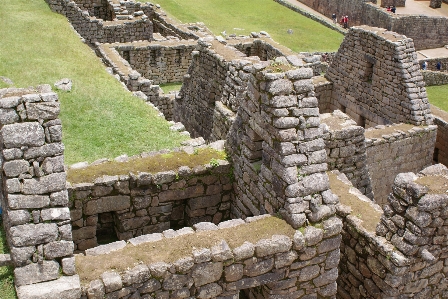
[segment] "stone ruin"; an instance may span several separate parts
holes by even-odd
[[[321,63],[319,55],[294,53],[272,41],[266,34],[251,33],[251,37],[214,37],[202,24],[178,24],[168,19],[158,6],[131,2],[47,0],[51,8],[67,17],[87,44],[93,47],[113,73],[129,90],[161,111],[161,115],[183,126],[193,137],[186,146],[173,151],[194,152],[195,147],[225,148],[229,159],[190,168],[185,166],[170,171],[104,176],[92,182],[72,183],[66,181],[57,95],[44,86],[33,90],[4,90],[0,92],[2,165],[1,204],[4,209],[4,223],[11,254],[1,256],[2,265],[12,263],[19,298],[235,298],[447,298],[447,216],[445,212],[448,169],[441,164],[432,166],[434,149],[444,143],[444,135],[438,133],[444,118],[431,114],[412,39],[383,29],[364,26],[352,28],[329,66]],[[177,257],[136,262],[123,268],[101,268],[99,260],[126,260],[128,252],[146,252],[157,257],[161,251],[170,251],[189,239],[219,241],[190,248]],[[164,95],[157,84],[179,80],[183,83],[179,92]],[[115,235],[120,241],[99,245],[98,237],[103,233]],[[274,225],[283,231],[254,236],[246,231],[263,231]],[[98,267],[95,277],[89,278],[86,266]],[[144,153],[136,159],[157,153]],[[240,238],[240,243],[234,243],[232,237]]]

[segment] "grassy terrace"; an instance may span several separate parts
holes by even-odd
[[[203,22],[214,34],[218,35],[225,30],[227,34],[234,33],[238,35],[242,34],[247,35],[251,32],[267,31],[275,41],[297,52],[314,51],[320,51],[325,52],[336,51],[343,39],[343,35],[297,13],[271,0],[228,0],[224,1],[220,0],[158,0],[157,3],[171,16],[185,23],[194,22]],[[288,34],[287,29],[292,29],[294,34]],[[145,0],[137,0],[141,2],[148,2]]]
[[[436,106],[445,111],[448,111],[448,103],[447,99],[448,97],[448,85],[442,85],[440,86],[434,86],[426,87],[427,92],[429,100],[432,105]]]
[[[51,12],[44,0],[20,0],[10,1],[0,0],[0,76],[8,77],[15,83],[15,87],[26,87],[41,84],[52,84],[58,80],[67,77],[73,79],[73,87],[70,93],[58,92],[61,103],[61,117],[63,124],[63,141],[66,147],[65,160],[67,164],[83,161],[92,161],[105,157],[111,158],[124,154],[133,155],[142,152],[177,147],[185,137],[169,130],[169,124],[157,115],[155,111],[125,90],[120,83],[106,72],[100,61],[89,47],[81,42],[70,26],[66,18],[61,15]],[[3,82],[0,87],[7,87]]]

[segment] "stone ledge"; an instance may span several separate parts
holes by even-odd
[[[17,293],[18,299],[77,299],[81,297],[81,290],[79,276],[75,275],[73,276],[64,276],[56,280],[51,281],[47,282],[23,286],[17,288]]]

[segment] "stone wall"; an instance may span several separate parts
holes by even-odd
[[[154,85],[162,84],[172,82],[182,82],[183,78],[187,71],[192,59],[191,53],[196,48],[196,42],[192,41],[175,41],[172,40],[164,42],[162,41],[149,43],[145,45],[125,44],[121,44],[115,48],[121,56],[126,58],[132,68],[146,78],[153,81]]]
[[[155,174],[143,173],[114,176],[107,176],[96,179],[94,183],[79,183],[69,187],[68,192],[71,200],[69,204],[72,221],[75,250],[84,250],[97,246],[97,234],[116,235],[119,240],[126,240],[140,235],[163,231],[172,228],[178,228],[186,225],[190,226],[198,222],[207,221],[218,223],[229,218],[232,187],[231,180],[231,169],[228,161],[218,160],[219,165],[199,165],[193,168],[184,166],[175,171],[160,172]]]
[[[307,227],[303,232],[297,231],[293,236],[277,235],[251,243],[247,241],[236,247],[231,248],[224,236],[219,243],[207,248],[200,248],[187,253],[185,257],[172,262],[162,261],[150,264],[141,263],[133,268],[120,273],[108,271],[102,274],[101,278],[90,282],[83,287],[83,298],[116,298],[123,294],[129,295],[133,298],[162,298],[170,296],[174,298],[238,298],[240,291],[245,291],[249,298],[277,298],[281,297],[294,298],[333,298],[336,291],[337,266],[339,259],[340,230],[343,224],[335,217],[324,222],[323,228]],[[187,228],[177,231],[166,231],[162,234],[147,235],[131,239],[124,249],[128,247],[157,245],[164,240],[170,239],[174,242],[179,242],[196,234],[200,236],[205,233],[218,237],[229,229],[237,231],[245,226],[251,225],[255,229],[267,223],[271,217],[249,217],[244,221],[240,219],[227,221],[216,225],[205,222],[197,224],[193,228]],[[101,258],[100,252],[107,252],[107,248],[91,249],[93,258]]]
[[[62,14],[67,17],[67,18],[75,29],[85,40],[88,44],[93,45],[97,42],[103,43],[128,42],[138,40],[151,40],[153,32],[152,23],[146,15],[141,15],[133,17],[132,20],[127,20],[105,21],[89,15],[88,10],[84,11],[74,2],[70,0],[46,0],[52,10]]]
[[[102,44],[96,43],[98,53],[103,59],[104,63],[112,68],[112,71],[126,87],[144,100],[150,103],[163,114],[166,120],[172,121],[173,115],[173,110],[175,94],[165,94],[159,85],[154,85],[152,80],[147,79],[138,72],[132,69],[128,61],[125,60],[118,52],[113,44]]]
[[[440,163],[446,166],[448,165],[448,113],[439,109],[433,105],[431,108],[434,114],[434,124],[437,125],[437,137],[434,152],[434,162]]]
[[[366,25],[376,27],[385,28],[388,30],[396,32],[414,40],[415,47],[417,50],[442,47],[448,44],[448,32],[439,30],[442,28],[446,28],[448,24],[448,18],[436,16],[412,15],[401,15],[393,14],[376,5],[376,1],[352,0],[342,0],[338,1],[328,0],[299,0],[301,2],[322,14],[330,18],[333,13],[337,14],[338,18],[343,15],[348,15],[349,19],[349,26],[353,26]],[[396,1],[395,5],[399,6],[403,1]]]
[[[363,26],[351,28],[344,40],[326,74],[326,78],[333,83],[331,105],[352,117],[360,126],[367,127],[401,122],[420,125],[432,122],[425,86],[417,59],[412,40],[384,29]]]
[[[380,205],[385,204],[393,184],[396,175],[403,172],[417,172],[432,164],[433,154],[435,146],[437,131],[436,126],[416,127],[401,124],[384,127],[367,129],[365,133],[366,141],[367,164],[371,176],[372,186],[376,203]]]
[[[343,243],[341,250],[340,275],[338,279],[338,296],[345,299],[356,298],[384,298],[388,297],[419,298],[442,298],[447,296],[446,261],[448,254],[446,246],[446,227],[444,223],[447,218],[446,207],[448,198],[445,192],[446,187],[439,189],[440,184],[446,183],[448,170],[441,165],[434,165],[421,172],[418,176],[412,173],[403,173],[398,175],[394,182],[393,192],[388,196],[388,203],[384,207],[384,212],[376,229],[376,233],[365,227],[362,219],[350,213],[350,208],[340,206],[337,213],[343,218]]]
[[[323,127],[325,146],[327,154],[327,158],[328,170],[332,170],[336,169],[343,173],[360,192],[373,200],[374,196],[372,189],[370,174],[367,165],[367,158],[364,132],[364,128],[359,126],[345,114],[338,110],[332,113],[320,114],[320,119]]]
[[[315,76],[317,77],[313,77],[313,83],[316,95],[317,100],[318,98],[318,105],[320,114],[325,113],[329,113],[333,111],[339,109],[331,104],[332,103],[331,98],[332,98],[331,94],[333,89],[333,83],[327,80],[325,77],[321,76]]]
[[[431,86],[444,85],[448,84],[448,74],[447,72],[433,71],[422,71],[422,73],[426,86]]]
[[[3,221],[14,267],[14,280],[19,298],[32,298],[29,296],[47,296],[51,293],[68,298],[78,298],[80,293],[79,278],[76,274],[73,254],[74,246],[72,239],[66,182],[66,175],[63,162],[62,126],[59,118],[60,104],[56,93],[51,92],[51,88],[48,84],[34,91],[19,89],[0,94],[0,122],[1,176]]]
[[[90,16],[94,16],[105,21],[109,21],[113,20],[116,16],[114,11],[108,0],[74,0],[74,1],[78,6],[81,10],[87,10]]]
[[[295,54],[290,50],[285,48],[278,44],[276,46],[272,45],[272,40],[268,38],[264,39],[239,39],[233,40],[231,39],[227,41],[229,45],[231,45],[241,52],[248,56],[255,56],[259,57],[261,61],[274,60],[278,57],[283,56],[287,56]]]
[[[183,84],[178,97],[174,104],[174,120],[182,122],[193,137],[201,136],[208,140],[214,140],[225,139],[231,123],[225,120],[226,113],[219,109],[215,102],[221,102],[229,110],[235,113],[238,107],[240,98],[245,89],[246,85],[244,74],[238,74],[244,65],[250,63],[249,60],[259,60],[254,57],[246,58],[244,54],[232,47],[223,45],[211,38],[206,41],[199,41],[197,49],[192,52],[193,59],[188,71],[184,78]],[[221,136],[212,135],[212,132],[222,134]],[[225,51],[227,52],[226,56],[218,55]]]

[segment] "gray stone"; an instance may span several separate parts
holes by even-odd
[[[61,191],[52,193],[50,196],[50,205],[53,206],[67,206],[69,201],[68,192],[67,190],[63,190]]]
[[[208,263],[202,263],[197,265],[193,268],[192,275],[194,282],[197,287],[211,283],[219,280],[223,272],[223,262],[210,262]]]
[[[13,245],[19,247],[39,244],[51,242],[56,240],[58,236],[58,228],[56,223],[42,223],[40,224],[26,224],[13,227],[10,229],[11,241]]]
[[[49,175],[31,179],[25,179],[23,185],[23,194],[42,194],[54,192],[64,190],[66,187],[66,173],[55,173]]]
[[[85,252],[86,256],[96,256],[104,254],[108,254],[108,253],[122,249],[126,246],[126,242],[124,241],[118,241],[103,245],[102,245],[92,248],[86,250]]]
[[[298,258],[298,254],[294,251],[289,251],[289,252],[278,254],[275,255],[275,268],[277,269],[285,267],[290,265]]]
[[[181,273],[185,273],[189,271],[194,265],[194,259],[190,257],[186,257],[180,259],[173,263],[176,268],[176,272]]]
[[[167,171],[165,172],[160,172],[153,175],[153,183],[157,185],[173,182],[176,178],[176,173],[173,171]]]
[[[70,220],[70,212],[68,207],[63,207],[65,208],[55,208],[43,209],[41,212],[41,217],[43,221],[60,220]]]
[[[17,288],[17,294],[18,298],[23,299],[79,299],[81,296],[81,290],[79,276],[75,275],[73,276],[63,276],[58,279],[53,281],[36,284],[21,286]]]
[[[291,81],[284,79],[280,79],[278,80],[272,81],[268,83],[267,91],[273,95],[287,95],[291,94],[293,90],[293,86],[291,82]]]
[[[242,245],[233,249],[233,252],[235,261],[240,261],[254,256],[255,248],[255,247],[252,243],[245,241]]]
[[[336,268],[331,269],[333,270],[327,271],[325,272],[318,277],[314,279],[313,278],[313,282],[316,287],[319,287],[335,282],[338,277],[338,269]]]
[[[186,286],[188,287],[192,285],[192,283],[191,279],[188,275],[184,275],[174,274],[168,279],[164,280],[162,286],[164,290],[168,290],[172,291],[174,290],[178,290]]]
[[[13,262],[16,267],[21,267],[31,263],[31,259],[36,249],[33,245],[29,247],[12,247],[11,250],[11,258]]]
[[[196,297],[200,299],[203,299],[214,298],[216,297],[223,292],[222,288],[219,284],[215,283],[212,283],[201,287],[198,289]]]
[[[6,182],[6,191],[9,193],[16,193],[21,192],[21,184],[19,180],[20,179],[14,178],[12,179],[7,179]]]
[[[54,241],[44,245],[44,255],[47,260],[48,258],[48,260],[72,255],[74,250],[74,243],[71,241],[65,241],[61,240],[63,241]]]
[[[60,112],[60,103],[58,102],[41,102],[39,103],[27,103],[25,104],[27,111],[27,115],[28,119],[33,120],[43,120],[56,119],[58,116]]]
[[[91,215],[108,212],[124,210],[129,208],[131,203],[130,201],[130,197],[128,196],[116,195],[118,196],[109,196],[100,198],[96,200],[92,200],[87,202],[84,213],[87,215]]]
[[[232,251],[228,245],[225,240],[221,240],[221,242],[215,246],[214,245],[211,249],[211,253],[213,261],[223,261],[228,260],[233,258],[233,256]]]
[[[225,280],[228,282],[231,282],[236,281],[242,278],[244,274],[244,266],[241,264],[232,264],[228,266],[226,266],[224,272],[225,276]]]
[[[64,91],[71,91],[72,85],[72,80],[68,78],[63,78],[54,83],[54,86],[58,89]]]
[[[23,146],[28,146],[32,147],[44,145],[45,141],[45,137],[44,130],[40,124],[36,122],[28,122],[24,123],[20,123],[4,125],[1,130],[1,134],[3,141],[4,146],[7,148],[19,148]]]
[[[100,299],[104,298],[105,294],[105,289],[103,284],[101,280],[97,279],[90,282],[87,291],[87,295],[89,299]]]
[[[272,270],[274,266],[274,258],[271,258],[263,260],[257,260],[257,258],[253,258],[245,261],[244,274],[245,275],[251,277],[258,276],[266,273]]]
[[[271,239],[263,239],[259,241],[255,244],[255,250],[257,257],[262,257],[278,253],[286,252],[290,250],[292,246],[292,241],[289,237],[281,235],[273,235]]]
[[[60,143],[53,143],[49,144],[46,144],[42,146],[38,147],[33,147],[28,149],[24,151],[24,155],[23,155],[25,159],[30,159],[40,157],[47,157],[59,155],[62,155],[64,150],[64,146]]]
[[[210,222],[199,222],[201,223],[194,224],[193,227],[197,232],[204,231],[216,230],[219,228],[216,225]]]
[[[106,272],[101,275],[101,278],[103,282],[106,294],[121,289],[123,285],[122,282],[121,278],[119,274],[115,272]]]
[[[9,254],[0,254],[0,267],[7,266],[12,266],[13,264],[11,257],[11,255]]]
[[[26,210],[11,210],[6,212],[11,226],[15,226],[28,223],[30,222],[31,217],[30,213]]]
[[[320,267],[316,265],[311,265],[313,266],[304,267],[306,268],[301,269],[300,273],[298,277],[298,281],[302,282],[309,281],[318,276],[320,272]]]
[[[323,222],[324,239],[338,234],[342,231],[342,228],[343,224],[341,219],[337,217],[333,217]]]
[[[22,158],[23,154],[23,153],[20,149],[16,148],[11,148],[13,149],[4,149],[3,152],[3,156],[5,160],[11,160],[18,159]]]
[[[12,160],[14,161],[9,161],[4,163],[3,166],[3,170],[6,176],[9,177],[16,177],[20,175],[21,174],[28,172],[30,166],[28,161],[24,160]]]
[[[167,263],[161,262],[157,262],[150,265],[149,266],[150,271],[152,276],[158,279],[163,278],[164,278],[169,274],[169,270],[172,266],[172,265]]]
[[[305,230],[304,235],[307,246],[311,246],[315,245],[321,241],[323,237],[323,230],[321,229],[316,228],[312,226],[309,226],[305,228]]]
[[[64,170],[64,156],[60,155],[61,156],[51,157],[46,157],[42,164],[42,169],[45,174],[49,174],[57,172],[63,172]]]
[[[131,269],[132,270],[125,271],[122,278],[124,287],[125,286],[130,286],[130,285],[142,283],[148,280],[151,276],[150,270],[146,265],[140,264]]]
[[[150,280],[144,283],[139,289],[140,293],[144,294],[146,293],[150,293],[158,290],[161,289],[161,284],[158,280],[154,279],[150,279]]]
[[[59,276],[59,264],[55,261],[42,261],[42,264],[34,263],[21,267],[15,268],[14,271],[15,282],[16,286],[20,286],[57,279]]]
[[[212,257],[211,250],[207,248],[200,248],[202,249],[197,249],[193,250],[192,254],[194,259],[195,263],[201,263],[210,261]]]
[[[159,241],[163,239],[163,234],[161,233],[153,233],[155,234],[150,234],[144,235],[127,240],[130,241],[128,242],[135,246],[143,243],[154,242]]]
[[[64,258],[61,260],[62,266],[62,270],[65,275],[75,275],[76,273],[75,262],[75,258],[73,257],[67,257],[69,258]]]
[[[49,196],[35,195],[23,195],[9,194],[8,197],[8,204],[11,209],[37,209],[41,208],[48,207],[50,203],[50,199]]]

